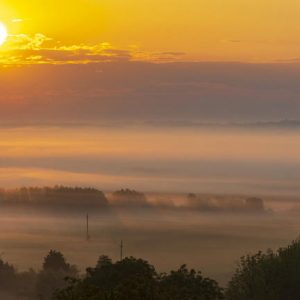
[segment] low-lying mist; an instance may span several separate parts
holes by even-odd
[[[213,194],[218,193],[233,194],[299,196],[299,167],[300,133],[299,128],[258,126],[173,126],[137,125],[127,126],[118,123],[114,125],[75,126],[59,124],[55,126],[0,127],[0,147],[1,151],[0,168],[1,185],[6,187],[55,185],[60,184],[71,186],[91,186],[108,191],[127,186],[140,190],[158,192],[188,193],[194,191]]]
[[[78,266],[82,272],[88,266],[93,266],[100,254],[106,254],[116,260],[120,255],[120,241],[123,240],[125,256],[141,257],[150,261],[157,266],[160,271],[167,271],[178,267],[184,263],[199,270],[225,284],[234,270],[236,262],[240,256],[269,248],[276,248],[299,236],[300,206],[296,198],[252,197],[233,195],[216,195],[143,193],[126,189],[110,193],[103,193],[95,189],[57,187],[53,188],[28,188],[0,191],[0,216],[2,232],[0,236],[0,249],[1,257],[13,264],[21,271],[32,268],[39,271],[44,254],[51,249],[61,250],[70,261]],[[86,240],[86,214],[89,214],[89,230],[90,240]]]

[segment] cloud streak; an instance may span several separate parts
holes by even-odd
[[[42,64],[81,64],[107,62],[130,61],[134,60],[141,61],[169,62],[179,60],[186,54],[182,52],[147,52],[142,51],[136,47],[131,46],[126,49],[120,49],[107,42],[103,42],[98,44],[79,44],[65,45],[58,41],[41,33],[37,33],[33,35],[22,34],[10,35],[4,48],[0,52],[0,63],[4,65],[19,65]],[[15,22],[21,22],[21,19],[16,19]]]

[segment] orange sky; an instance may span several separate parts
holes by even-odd
[[[268,62],[294,60],[300,58],[300,23],[299,19],[300,9],[300,1],[268,0],[255,1],[247,0],[214,0],[210,1],[198,0],[148,0],[102,0],[69,0],[63,1],[53,0],[37,1],[5,0],[0,2],[0,18],[7,26],[10,36],[5,46],[2,46],[0,56],[2,62],[18,63],[57,62],[60,56],[66,54],[69,62],[82,62],[107,60],[107,56],[119,56],[123,59],[132,59],[162,61],[184,60],[219,61]]]
[[[58,183],[75,184],[94,184],[100,187],[107,177],[107,188],[113,188],[122,182],[127,186],[145,189],[171,190],[184,187],[185,191],[213,190],[236,192],[256,191],[270,192],[279,183],[282,191],[298,192],[299,182],[299,134],[300,122],[300,18],[300,2],[295,0],[185,0],[43,0],[2,0],[0,4],[0,21],[7,27],[8,37],[0,49],[0,150],[3,156],[0,160],[0,177],[4,185],[33,185]],[[256,127],[291,130],[293,137],[281,138],[276,129],[271,135],[261,136]],[[231,131],[237,124],[242,128],[248,128],[249,132],[236,135]],[[209,124],[218,128],[204,133],[199,130]],[[222,124],[230,124],[227,134],[219,132]],[[74,181],[60,181],[74,176]],[[18,127],[18,133],[9,130]],[[135,132],[140,125],[142,132]]]

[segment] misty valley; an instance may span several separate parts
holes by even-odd
[[[1,0],[0,5],[0,300],[300,300],[300,170],[300,1],[270,0],[229,0],[223,1],[183,0]]]
[[[226,286],[234,272],[239,258],[246,254],[255,253],[259,250],[275,249],[287,244],[299,235],[300,216],[300,207],[295,197],[251,197],[236,195],[143,193],[125,188],[115,192],[105,192],[92,188],[87,188],[56,186],[57,187],[8,189],[0,191],[1,220],[0,251],[2,261],[12,264],[20,273],[32,269],[36,272],[41,270],[44,257],[51,249],[62,252],[68,261],[77,266],[79,274],[84,274],[87,267],[94,266],[101,255],[107,255],[114,261],[120,260],[120,244],[123,240],[123,257],[142,258],[155,265],[159,272],[167,272],[178,268],[183,264],[201,271],[204,275],[216,279],[221,286]],[[87,228],[87,214],[89,219]]]

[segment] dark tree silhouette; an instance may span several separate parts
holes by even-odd
[[[54,250],[51,250],[48,255],[44,258],[43,269],[39,273],[37,277],[37,293],[40,299],[47,300],[52,298],[53,294],[56,290],[61,289],[67,287],[67,283],[65,279],[69,277],[74,277],[75,279],[78,275],[78,272],[75,266],[72,266],[67,263],[62,253]]]
[[[49,210],[54,209],[67,210],[68,212],[73,211],[75,212],[83,209],[97,209],[100,211],[107,211],[108,207],[108,202],[103,192],[93,188],[68,187],[62,186],[56,186],[54,187],[46,187],[42,188],[36,187],[25,187],[17,189],[12,189],[8,190],[0,189],[0,204],[4,207],[9,207],[24,206],[39,209],[47,209]]]
[[[219,288],[216,282],[208,278],[203,278],[200,273],[193,270],[188,270],[184,265],[177,271],[173,271],[169,274],[164,274],[158,275],[154,267],[144,260],[131,257],[118,262],[114,263],[106,256],[101,256],[96,267],[87,269],[87,276],[82,280],[72,281],[68,288],[61,290],[57,295],[57,300],[97,300],[178,300],[217,300],[222,299],[222,289]]]
[[[300,243],[299,240],[294,242],[286,248],[281,248],[275,253],[270,250],[266,253],[259,252],[254,255],[248,255],[241,258],[239,265],[232,279],[226,292],[226,299],[231,300],[287,300],[300,299]]]
[[[98,268],[110,267],[112,265],[112,261],[108,256],[104,255],[103,255],[99,257],[96,267],[96,268],[100,269]]]
[[[222,289],[218,286],[217,282],[208,278],[202,277],[201,273],[194,270],[188,270],[186,266],[182,265],[177,271],[173,271],[169,274],[162,274],[160,280],[159,289],[160,299],[165,300],[208,300],[223,299],[223,293]]]
[[[63,271],[68,272],[70,269],[70,265],[66,263],[66,261],[62,253],[54,250],[50,250],[49,254],[44,258],[43,269],[43,270],[48,271],[48,270],[59,271]]]
[[[35,299],[36,274],[36,272],[32,270],[25,272],[18,273],[14,266],[0,259],[0,299]]]
[[[14,267],[8,263],[3,261],[4,260],[0,260],[0,289],[5,290],[9,290],[14,289],[14,285],[15,285],[17,280],[17,276],[16,271]]]

